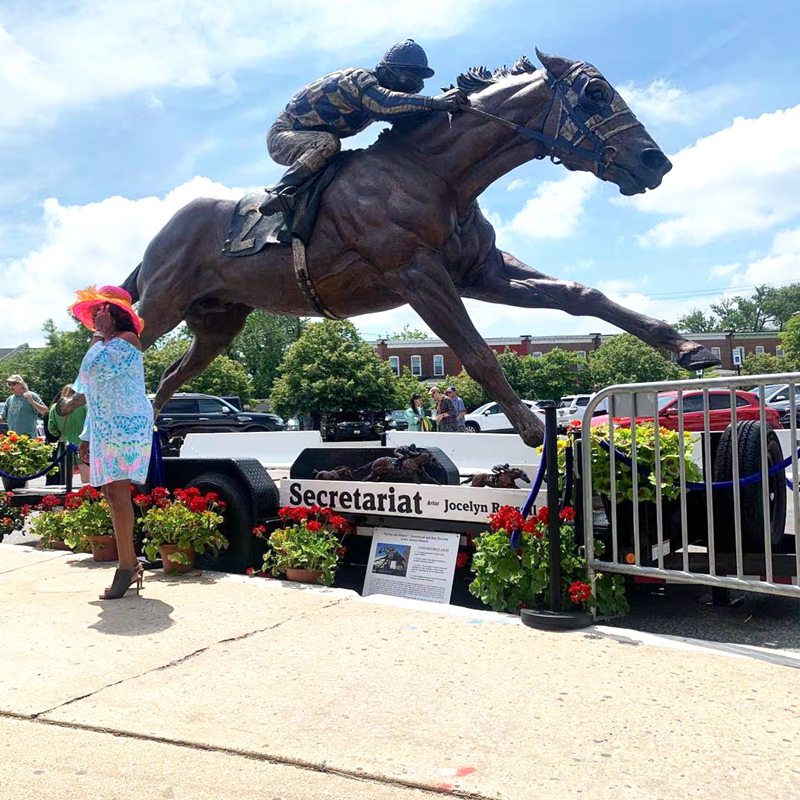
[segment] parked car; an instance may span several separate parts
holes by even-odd
[[[731,422],[731,392],[726,389],[708,391],[709,423],[709,430],[715,432],[724,431]],[[684,391],[683,396],[684,431],[704,431],[704,399],[702,391]],[[677,431],[679,415],[677,391],[669,391],[658,394],[658,425]],[[736,421],[759,420],[760,407],[758,397],[750,392],[736,389]],[[765,407],[766,422],[774,428],[782,428],[779,413],[773,408]],[[595,426],[608,423],[608,414],[593,416],[591,426]],[[615,424],[619,427],[629,427],[631,422],[629,417],[616,417]],[[654,420],[652,416],[636,416],[636,423]]]
[[[408,422],[405,416],[405,410],[395,410],[387,413],[385,420],[385,428],[388,429],[401,431],[408,430]]]
[[[385,429],[384,412],[362,411],[358,412],[342,412],[330,413],[323,416],[321,428],[322,437],[326,441],[334,441],[368,439],[380,439]]]
[[[791,388],[790,384],[772,384],[764,387],[765,404],[776,410],[780,415],[782,425],[787,428],[790,426],[791,396]],[[800,388],[796,384],[794,388],[795,394],[795,407],[796,425],[800,427]],[[754,387],[748,391],[759,397],[760,387]]]
[[[557,422],[559,428],[565,428],[572,422],[578,420],[582,421],[585,409],[588,404],[594,396],[594,394],[575,394],[577,395],[563,396],[557,406],[556,414]]]
[[[197,393],[176,393],[165,404],[156,420],[163,443],[168,444],[173,448],[180,447],[187,433],[232,432],[250,432],[283,431],[285,427],[283,419],[275,414],[267,413],[245,412],[239,410],[220,397]]]
[[[500,406],[495,402],[490,402],[481,406],[465,416],[465,426],[467,432],[476,433],[481,432],[504,433],[513,433],[514,429]],[[537,406],[537,401],[523,400],[522,402],[532,411],[544,421],[544,412]]]

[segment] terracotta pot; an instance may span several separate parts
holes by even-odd
[[[44,549],[67,551],[72,550],[64,541],[60,540],[54,540],[45,545]]]
[[[103,562],[114,561],[118,559],[117,547],[115,538],[113,534],[88,537],[91,545],[93,557],[94,561]]]
[[[3,486],[6,491],[12,491],[25,488],[28,481],[17,478],[11,478],[3,476],[2,481]]]
[[[286,578],[290,581],[317,584],[322,574],[322,570],[312,569],[287,568],[285,571]]]
[[[161,556],[164,573],[178,573],[182,574],[190,572],[194,568],[195,558],[195,550],[192,548],[187,549],[179,548],[178,545],[170,544],[160,546],[159,551]],[[172,561],[170,556],[178,552],[184,554],[189,560],[189,564],[184,564]]]

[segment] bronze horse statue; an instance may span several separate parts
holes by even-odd
[[[529,477],[522,469],[509,467],[509,464],[493,466],[491,474],[487,473],[478,473],[471,480],[470,485],[474,487],[487,487],[509,489],[517,488],[516,480],[521,480],[526,483],[530,483]]]
[[[588,171],[617,185],[624,196],[657,188],[672,165],[615,90],[591,64],[537,53],[545,69],[537,69],[526,59],[494,72],[476,67],[458,77],[458,85],[471,95],[472,107],[451,117],[445,111],[400,123],[346,163],[325,192],[306,254],[312,290],[295,276],[292,247],[276,245],[235,261],[222,254],[235,202],[208,198],[196,199],[177,212],[147,247],[142,262],[124,283],[146,324],[141,341],[146,348],[185,320],[194,337],[185,354],[164,372],[154,402],[156,413],[182,384],[201,373],[234,339],[255,307],[290,315],[345,318],[409,304],[457,356],[471,376],[501,405],[515,429],[530,446],[542,442],[542,426],[509,385],[494,355],[471,322],[461,298],[472,298],[504,305],[562,310],[572,315],[593,315],[632,333],[653,346],[674,351],[680,365],[694,369],[719,363],[707,349],[685,338],[667,324],[618,305],[597,290],[542,274],[495,246],[495,233],[480,211],[476,198],[493,182],[524,162],[549,156],[571,170]]]
[[[377,458],[364,468],[370,470],[363,481],[381,481],[385,480],[409,483],[420,483],[424,482],[440,484],[427,470],[426,465],[436,460],[428,450],[420,449],[415,454],[409,453],[401,457],[395,457],[389,456]]]

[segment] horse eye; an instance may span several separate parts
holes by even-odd
[[[581,93],[579,104],[587,111],[594,113],[598,112],[610,104],[612,97],[612,92],[609,86],[604,81],[597,79],[592,79],[587,84]]]

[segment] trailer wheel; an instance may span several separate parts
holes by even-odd
[[[742,546],[744,552],[764,552],[764,516],[762,508],[762,491],[761,482],[740,487]],[[739,477],[745,477],[761,471],[761,422],[756,420],[748,420],[737,423]],[[786,484],[783,470],[769,477],[770,540],[773,549],[779,549],[784,543],[786,507]],[[715,493],[715,546],[729,552],[735,552],[735,536],[733,498],[733,490],[725,490]],[[732,479],[732,445],[733,427],[731,424],[722,434],[714,461],[713,481],[728,481]],[[773,429],[767,425],[766,440],[768,467],[781,463],[784,457],[779,440]]]
[[[204,473],[189,481],[187,487],[195,487],[204,493],[212,491],[218,493],[227,506],[224,516],[224,521],[220,529],[222,533],[228,541],[228,548],[222,550],[215,556],[210,553],[199,554],[196,561],[198,568],[217,571],[243,573],[251,564],[253,536],[251,520],[247,510],[251,504],[239,483],[226,475],[214,472]]]

